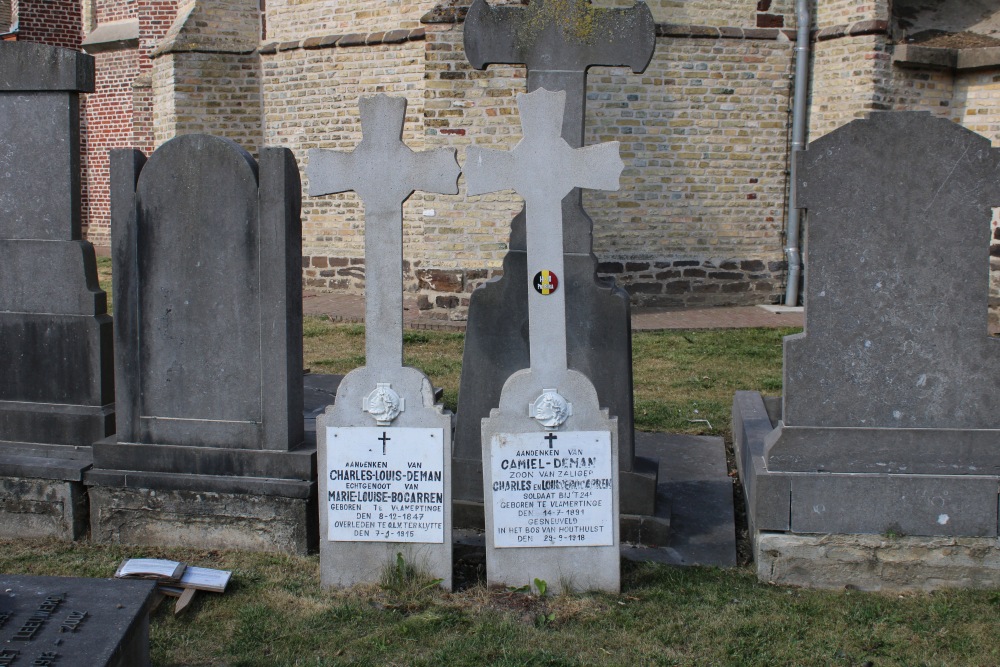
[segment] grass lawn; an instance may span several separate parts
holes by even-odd
[[[152,653],[156,665],[306,666],[335,665],[848,665],[1000,665],[997,625],[1000,614],[1000,591],[971,591],[899,596],[851,591],[819,592],[759,584],[750,565],[730,570],[623,563],[623,594],[542,597],[508,590],[488,590],[481,581],[451,595],[426,586],[418,577],[394,577],[390,567],[383,582],[347,591],[320,590],[318,556],[301,557],[183,549],[122,547],[18,540],[0,542],[0,573],[109,577],[124,557],[162,557],[235,572],[225,595],[200,594],[187,614],[174,619],[170,599],[157,611],[152,624]],[[750,388],[777,395],[781,388],[781,337],[791,330],[640,332],[633,337],[636,425],[639,429],[722,435],[730,443],[730,407],[734,390]],[[345,373],[364,363],[364,328],[308,317],[304,325],[306,366],[316,373]],[[406,332],[406,362],[425,371],[444,392],[444,401],[453,411],[457,406],[463,335],[437,332]],[[102,265],[102,278],[107,279],[110,267]]]
[[[152,618],[153,664],[257,666],[288,665],[510,665],[745,665],[944,666],[1000,664],[1000,644],[996,640],[1000,591],[951,592],[901,596],[853,592],[817,592],[759,584],[747,567],[730,570],[624,563],[622,595],[537,596],[476,586],[451,594],[395,582],[338,592],[320,591],[318,558],[177,549],[147,549],[0,540],[0,572],[108,577],[123,557],[154,556],[234,570],[233,579],[225,595],[200,594],[187,614],[174,619],[169,599]]]

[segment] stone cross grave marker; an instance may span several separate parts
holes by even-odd
[[[315,196],[352,190],[361,197],[365,210],[366,324],[366,366],[352,371],[340,384],[335,402],[318,420],[320,488],[321,574],[323,586],[346,586],[377,580],[398,553],[450,590],[452,579],[451,504],[451,415],[434,402],[434,388],[422,372],[403,366],[403,246],[402,205],[415,189],[444,194],[456,194],[459,169],[453,148],[415,153],[401,141],[407,100],[381,95],[360,99],[363,139],[351,154],[313,148],[309,154],[309,194]]]
[[[565,91],[567,102],[562,110],[561,135],[571,148],[583,146],[587,69],[592,66],[629,66],[636,74],[645,70],[655,49],[655,22],[645,2],[618,9],[595,8],[580,1],[533,0],[527,7],[490,5],[484,0],[474,1],[464,23],[465,50],[470,63],[479,70],[490,64],[526,64],[528,90]],[[592,380],[602,401],[619,419],[620,468],[623,475],[623,512],[650,515],[655,511],[656,462],[635,459],[632,420],[632,377],[628,293],[610,284],[594,282],[597,261],[592,252],[592,222],[583,208],[580,188],[571,188],[561,203],[566,271],[558,277],[575,305],[566,324],[569,365]],[[460,392],[464,401],[456,425],[456,494],[460,501],[480,501],[479,425],[498,401],[503,384],[512,373],[528,366],[529,350],[524,334],[529,316],[522,285],[525,279],[525,211],[513,220],[510,249],[505,259],[503,277],[475,291],[471,299]]]
[[[595,388],[586,376],[568,368],[565,325],[566,291],[561,282],[563,271],[562,198],[575,187],[615,190],[623,167],[616,142],[575,149],[559,136],[559,126],[566,93],[541,90],[518,96],[524,137],[510,153],[469,148],[465,170],[470,195],[514,188],[524,199],[527,218],[527,266],[531,281],[521,287],[528,290],[530,367],[514,373],[504,385],[498,406],[481,426],[487,537],[487,571],[490,584],[520,585],[535,578],[546,580],[550,589],[620,590],[619,556],[617,422],[601,409]],[[548,546],[544,555],[536,550]]]

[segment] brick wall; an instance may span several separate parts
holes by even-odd
[[[335,2],[303,2],[299,0],[267,0],[266,6],[267,28],[267,39],[281,42],[335,34],[370,33],[399,29],[411,30],[421,27],[420,18],[438,3],[429,1],[417,2],[410,0],[347,0]]]
[[[95,53],[96,77],[95,93],[87,96],[85,115],[88,130],[86,146],[87,184],[87,200],[86,219],[88,223],[87,238],[97,246],[110,246],[109,153],[110,149],[136,147],[133,124],[133,82],[139,71],[139,54],[135,48]]]
[[[82,19],[79,3],[73,0],[18,0],[15,13],[18,23],[18,40],[36,42],[73,49],[78,49],[83,37]]]
[[[155,111],[153,126],[155,147],[175,136],[193,133],[206,133],[231,139],[255,155],[262,143],[260,79],[259,57],[254,54],[200,53],[173,53],[155,58],[152,74],[152,92]]]
[[[12,0],[0,0],[0,33],[9,31],[12,23]]]
[[[381,92],[405,96],[408,101],[404,140],[414,150],[425,149],[422,127],[423,105],[423,40],[407,41],[401,43],[324,49],[290,49],[263,54],[262,82],[266,145],[289,147],[298,159],[302,174],[304,191],[308,189],[307,166],[309,149],[317,148],[352,151],[361,138],[358,110],[358,96]],[[303,247],[307,265],[303,270],[307,286],[357,289],[363,285],[363,220],[360,200],[353,192],[316,198],[305,197],[303,203]],[[422,202],[419,192],[408,200],[404,218],[406,257],[416,256],[423,243]]]

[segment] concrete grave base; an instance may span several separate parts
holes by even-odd
[[[66,540],[76,540],[86,537],[88,522],[88,511],[86,490],[82,482],[57,479],[0,476],[0,539],[23,539],[54,538]]]
[[[53,538],[71,540],[86,538],[88,529],[88,505],[86,489],[82,481],[85,472],[92,464],[91,447],[78,447],[43,444],[0,442],[0,538]]]
[[[450,591],[453,585],[451,458],[452,415],[434,402],[434,390],[429,379],[419,370],[401,366],[386,373],[367,366],[354,370],[345,377],[337,389],[336,402],[317,418],[318,464],[320,473],[319,492],[324,501],[319,514],[321,583],[325,587],[344,587],[379,581],[388,566],[395,566],[397,553],[401,554],[407,565],[432,578],[441,580],[441,587]],[[328,496],[328,454],[327,427],[371,427],[376,421],[361,409],[367,394],[388,376],[393,388],[405,401],[405,407],[386,429],[399,428],[440,428],[443,434],[442,453],[444,480],[444,520],[443,539],[441,543],[336,541],[329,540],[329,518],[325,503]]]
[[[282,482],[277,480],[260,480],[260,487],[294,487],[285,490],[299,491],[297,496],[266,494],[262,488],[256,492],[237,492],[156,488],[143,488],[143,476],[137,473],[136,486],[115,485],[103,486],[88,478],[90,501],[91,538],[93,542],[153,546],[173,545],[212,549],[233,549],[264,552],[285,552],[303,554],[316,550],[317,540],[315,484]]]
[[[734,447],[747,505],[747,515],[760,579],[777,583],[826,588],[854,587],[866,590],[915,590],[1000,584],[1000,543],[998,539],[998,497],[1000,476],[977,474],[924,474],[840,472],[836,469],[809,472],[771,469],[767,444],[780,429],[780,403],[754,392],[736,392],[733,409]]]
[[[488,585],[519,586],[530,583],[536,578],[547,582],[548,590],[554,593],[597,590],[617,593],[620,589],[620,529],[617,522],[613,522],[612,544],[605,546],[496,547],[493,512],[489,510],[486,514],[486,546]],[[619,472],[617,420],[600,407],[596,391],[587,377],[568,369],[556,385],[560,394],[573,405],[573,413],[557,432],[574,431],[606,431],[610,433],[611,447],[611,477],[614,481],[611,517],[620,516],[618,476]],[[493,435],[541,432],[545,431],[540,423],[528,416],[526,408],[540,393],[532,370],[526,369],[513,374],[504,386],[499,409],[492,410],[490,417],[482,422],[482,461],[490,462]],[[492,508],[494,495],[492,473],[490,465],[484,465],[484,497],[487,507]]]
[[[926,591],[948,588],[1000,588],[1000,542],[994,538],[892,537],[864,534],[801,535],[782,533],[758,532],[754,537],[754,555],[759,579],[770,583],[828,589],[851,589],[889,592]]]

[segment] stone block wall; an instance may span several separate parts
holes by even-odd
[[[253,53],[247,54],[182,52],[162,55],[153,61],[152,91],[155,114],[153,125],[155,146],[159,146],[171,138],[183,134],[200,133],[211,134],[230,139],[255,155],[262,144],[260,66],[259,56]]]

